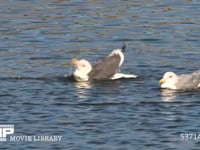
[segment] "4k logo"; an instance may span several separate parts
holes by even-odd
[[[0,125],[0,141],[6,141],[6,138],[8,134],[14,134],[14,125]]]

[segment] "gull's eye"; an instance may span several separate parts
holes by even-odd
[[[172,76],[169,76],[169,78],[172,78]]]

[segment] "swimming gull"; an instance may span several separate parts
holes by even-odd
[[[73,74],[74,79],[77,81],[82,81],[101,80],[106,80],[111,79],[111,80],[123,78],[135,78],[138,76],[133,74],[128,74],[118,73],[119,69],[123,63],[124,61],[124,54],[126,47],[126,45],[124,44],[121,49],[116,49],[111,52],[110,55],[93,65],[89,64],[91,63],[85,59],[78,60],[76,59],[72,59],[71,64],[76,68]]]
[[[184,74],[178,75],[173,72],[166,72],[163,76],[163,78],[159,81],[161,89],[162,88],[163,88],[175,90],[189,90],[196,89],[200,88],[200,70],[198,71],[196,71],[190,74]]]

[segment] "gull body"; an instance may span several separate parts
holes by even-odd
[[[163,78],[159,81],[161,89],[162,88],[163,88],[175,90],[190,90],[200,88],[200,71],[195,71],[197,72],[194,72],[190,74],[185,74],[177,75],[176,73],[172,72],[166,72],[163,76]]]
[[[116,49],[111,52],[107,57],[101,60],[95,64],[93,65],[89,64],[91,63],[85,59],[78,60],[73,58],[71,63],[74,67],[75,65],[75,70],[73,74],[75,80],[78,81],[83,81],[102,80],[106,80],[110,79],[115,80],[113,79],[128,78],[134,78],[138,77],[136,75],[132,75],[120,73],[118,73],[119,69],[123,63],[124,61],[124,52],[126,47],[124,44],[123,47],[120,49]]]

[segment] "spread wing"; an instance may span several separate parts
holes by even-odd
[[[119,69],[120,57],[119,55],[114,55],[110,56],[93,65],[92,70],[88,75],[90,80],[105,80],[111,78],[117,71]]]

